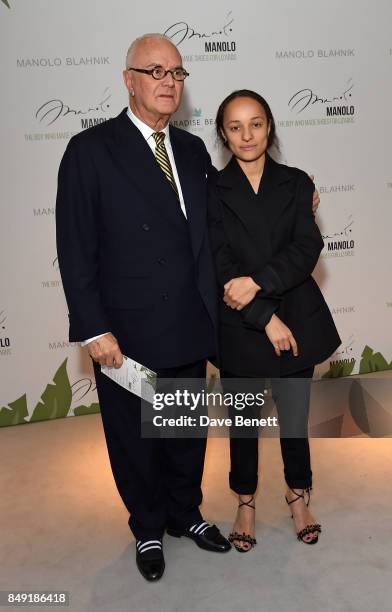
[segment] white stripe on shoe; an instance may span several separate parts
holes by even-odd
[[[151,544],[158,545],[160,545],[156,547],[162,548],[162,542],[159,540],[152,540],[148,541],[137,541],[137,543],[136,545],[139,552],[143,552],[142,551],[146,546]]]
[[[195,534],[200,535],[209,527],[211,526],[210,524],[204,521],[201,523],[192,525],[189,529],[189,531]]]
[[[153,549],[157,549],[162,550],[162,547],[157,545],[153,545],[151,546],[147,546],[147,548],[139,549],[139,554],[142,554],[149,550]]]
[[[201,535],[206,528],[209,527],[209,524],[205,522],[202,522],[202,523],[198,525],[194,532],[196,534]],[[204,526],[204,530],[203,528]]]

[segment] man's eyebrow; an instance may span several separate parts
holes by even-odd
[[[150,68],[159,67],[163,67],[162,64],[158,63],[159,62],[155,62],[147,65],[148,70]],[[183,69],[183,66],[180,64],[172,68],[172,70],[181,69]]]

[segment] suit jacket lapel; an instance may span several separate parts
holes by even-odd
[[[201,169],[195,164],[200,163],[195,157],[195,153],[183,137],[180,130],[176,130],[170,127],[170,139],[184,199],[194,258],[197,258],[205,232],[206,222],[207,186],[207,179],[202,167]]]
[[[115,134],[115,161],[121,166],[124,173],[134,186],[171,222],[177,226],[183,227],[185,219],[173,190],[156,161],[153,153],[143,136],[127,115],[125,108],[116,119]]]

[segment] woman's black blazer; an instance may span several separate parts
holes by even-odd
[[[303,171],[277,163],[267,153],[264,170],[257,196],[234,156],[223,170],[210,178],[209,190],[208,223],[220,295],[220,368],[241,376],[277,376],[298,372],[323,361],[333,353],[341,342],[330,312],[319,288],[311,275],[323,247],[323,241],[312,211],[313,182]],[[223,285],[237,276],[251,276],[262,288],[251,303],[241,311],[233,310],[223,302]],[[274,311],[291,330],[299,346],[299,356],[295,358],[290,350],[277,357],[264,329]]]

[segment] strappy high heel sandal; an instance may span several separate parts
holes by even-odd
[[[244,553],[250,551],[257,543],[256,539],[249,534],[245,534],[245,531],[241,534],[237,532],[230,533],[228,538],[229,542],[233,543],[234,546],[238,552]],[[253,495],[250,500],[247,502],[241,500],[238,506],[239,508],[245,505],[255,510],[255,506],[250,504],[255,500]],[[234,542],[234,540],[248,544],[249,544],[249,547],[245,548],[237,546]]]
[[[309,541],[304,539],[308,534],[315,532],[321,533],[321,524],[309,524],[304,528],[297,533],[297,539],[307,544],[316,544],[318,541],[318,535]],[[306,504],[308,508],[310,501],[310,487],[304,489],[302,494],[299,494],[290,487],[290,489],[297,497],[290,501],[285,497],[287,504],[289,505],[301,498],[305,500],[305,491],[308,496]],[[293,518],[293,514],[291,514],[291,518]]]

